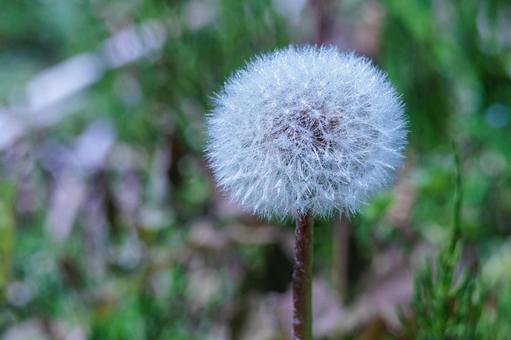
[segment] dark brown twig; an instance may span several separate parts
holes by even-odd
[[[332,22],[331,18],[329,14],[330,6],[329,0],[310,0],[310,4],[312,12],[314,16],[316,30],[314,39],[316,44],[320,45],[324,44],[328,42],[331,36],[332,26]]]
[[[348,280],[348,262],[349,250],[350,228],[350,224],[346,217],[340,215],[333,225],[332,256],[332,277],[334,286],[341,302],[344,303],[346,299]]]

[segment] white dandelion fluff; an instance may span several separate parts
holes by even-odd
[[[329,215],[336,211],[352,213],[374,193],[389,183],[395,170],[401,165],[406,138],[406,123],[403,113],[403,104],[385,75],[373,66],[369,60],[352,54],[343,54],[333,47],[316,48],[312,47],[298,48],[290,47],[254,59],[230,78],[215,99],[215,106],[208,116],[208,138],[207,155],[217,183],[246,209],[265,216],[294,216],[308,212],[321,216]]]

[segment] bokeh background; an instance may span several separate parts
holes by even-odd
[[[379,195],[356,216],[315,222],[314,307],[315,333],[318,339],[375,339],[399,337],[413,313],[408,313],[414,289],[414,274],[447,242],[452,222],[455,169],[450,141],[456,142],[462,165],[463,203],[461,214],[462,266],[478,269],[471,272],[488,288],[484,316],[501,323],[492,330],[491,339],[511,339],[511,260],[511,2],[504,0],[384,0],[380,1],[276,0],[2,0],[0,4],[0,339],[287,339],[290,327],[290,291],[293,227],[290,221],[265,221],[246,214],[216,190],[203,156],[205,136],[204,116],[226,77],[255,54],[294,44],[330,44],[368,56],[386,71],[406,103],[410,134],[406,165],[399,174],[394,187]]]

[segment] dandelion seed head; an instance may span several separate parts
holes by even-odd
[[[406,124],[402,102],[385,75],[372,65],[369,60],[351,53],[345,54],[332,47],[290,47],[272,53],[256,57],[227,80],[222,90],[216,95],[214,109],[207,115],[208,134],[207,157],[219,186],[247,210],[263,216],[294,216],[309,211],[318,216],[328,216],[335,212],[353,213],[376,192],[389,184],[396,169],[401,165],[406,141]]]

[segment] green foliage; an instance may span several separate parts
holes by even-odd
[[[418,272],[415,278],[415,293],[411,304],[412,318],[408,323],[406,333],[407,338],[414,339],[461,339],[471,340],[488,338],[488,329],[484,317],[484,308],[487,292],[483,289],[480,270],[476,264],[470,270],[460,267],[462,248],[462,242],[460,224],[462,201],[461,187],[462,188],[460,163],[458,153],[454,149],[456,173],[453,222],[449,234],[449,240],[440,251],[435,261],[427,263],[424,269]]]
[[[453,248],[449,247],[443,248],[435,262],[435,267],[430,263],[416,276],[415,289],[415,295],[411,306],[413,311],[413,318],[410,322],[407,338],[414,339],[481,339],[487,329],[483,328],[483,312],[485,297],[480,286],[480,277],[475,273],[470,273],[464,269],[460,274],[456,271],[460,258],[461,244],[458,240]]]
[[[6,290],[7,284],[10,279],[13,249],[15,241],[15,229],[13,212],[10,207],[6,202],[12,201],[13,189],[10,185],[0,182],[0,250],[0,297],[4,295]],[[1,326],[1,319],[0,321],[0,328]]]

